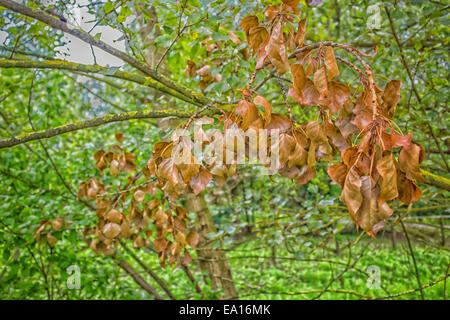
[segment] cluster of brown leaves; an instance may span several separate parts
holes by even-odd
[[[149,170],[144,168],[145,181],[137,186],[133,186],[136,181],[133,177],[129,176],[127,185],[115,192],[110,192],[111,186],[105,186],[102,181],[95,177],[81,183],[78,193],[78,199],[85,198],[95,200],[97,223],[95,227],[85,229],[85,235],[88,246],[98,253],[109,254],[114,254],[119,239],[132,241],[134,248],[149,247],[151,240],[159,255],[161,265],[176,263],[189,263],[192,259],[186,248],[186,244],[195,249],[199,238],[198,233],[186,230],[188,218],[186,210],[169,201],[166,207],[166,200],[157,200],[157,185],[148,179]],[[134,159],[134,155],[126,152],[118,146],[113,146],[113,151],[120,150],[120,153],[99,151],[95,153],[96,167],[101,173],[109,166],[109,172],[117,178],[116,171],[110,168],[115,165],[114,153],[120,160],[121,154],[127,159]],[[106,165],[98,166],[99,161],[104,161]],[[129,166],[126,172],[131,172]],[[118,168],[127,168],[125,165]]]
[[[346,84],[337,81],[333,81],[333,78],[340,74],[340,73],[332,47],[325,47],[325,49],[320,49],[318,55],[319,57],[323,55],[322,59],[314,59],[308,52],[298,55],[296,63],[290,66],[293,80],[293,85],[288,92],[290,96],[303,107],[310,106],[320,106],[325,109],[328,109],[332,115],[342,109],[344,105],[350,97],[350,89]],[[312,80],[308,77],[313,75]]]
[[[248,45],[252,48],[253,54],[257,53],[257,61],[256,70],[262,68],[266,63],[275,66],[279,75],[282,75],[289,71],[290,66],[287,51],[288,49],[292,50],[298,47],[302,47],[306,31],[306,19],[300,20],[296,31],[290,24],[285,24],[285,21],[292,21],[292,16],[289,12],[299,13],[297,9],[299,1],[283,1],[283,4],[276,6],[271,6],[266,9],[265,15],[269,22],[262,25],[256,16],[247,16],[241,22],[241,26],[245,33]],[[287,27],[287,32],[283,31]],[[265,25],[268,25],[268,29]]]
[[[419,166],[425,157],[425,149],[417,143],[411,141],[412,133],[406,135],[398,134],[393,126],[392,117],[400,97],[401,81],[389,81],[384,90],[376,87],[376,99],[379,109],[376,115],[373,114],[372,103],[373,99],[369,91],[364,91],[359,95],[354,104],[350,99],[346,102],[345,106],[340,112],[336,122],[344,136],[351,136],[354,132],[358,133],[359,144],[344,150],[341,154],[342,162],[331,166],[328,171],[331,178],[342,187],[341,200],[346,203],[353,221],[370,235],[374,235],[384,224],[384,219],[392,215],[393,211],[388,205],[387,201],[397,199],[407,205],[418,200],[422,194],[415,181],[423,179]],[[398,161],[393,152],[400,146]]]
[[[108,151],[100,150],[95,153],[94,157],[96,161],[95,166],[100,172],[103,176],[103,170],[109,166],[110,172],[113,176],[117,178],[120,172],[124,172],[129,173],[135,171],[136,167],[134,163],[134,154],[125,152],[120,146],[115,145]],[[120,136],[116,138],[121,140]]]
[[[199,75],[201,79],[198,84],[202,90],[206,89],[209,84],[222,81],[222,75],[218,72],[212,73],[210,68],[216,68],[222,66],[226,61],[223,54],[220,53],[218,58],[216,54],[214,58],[208,59],[198,66],[197,63],[191,60],[187,60],[185,72],[190,78],[194,78]],[[222,53],[224,48],[230,44],[226,41],[215,41],[209,36],[200,43],[204,46],[209,57],[216,51]],[[230,41],[236,46],[241,44],[242,42],[236,34],[232,31],[228,29],[227,33]],[[247,47],[239,50],[244,60],[248,60],[248,52]],[[224,30],[226,29],[222,26],[218,28]]]
[[[386,201],[397,199],[408,205],[420,198],[420,190],[415,182],[422,179],[419,167],[425,156],[424,148],[416,143],[411,143],[411,134],[403,135],[394,129],[392,120],[400,95],[401,82],[397,80],[389,81],[383,91],[367,73],[360,74],[362,91],[354,90],[347,85],[335,79],[340,73],[335,55],[332,47],[327,46],[314,50],[303,50],[295,56],[296,60],[294,64],[290,64],[287,51],[302,47],[306,31],[306,19],[300,20],[295,33],[292,24],[292,16],[288,11],[298,12],[296,8],[299,1],[282,1],[281,5],[268,7],[265,12],[268,29],[260,23],[256,16],[248,16],[242,20],[241,25],[246,35],[248,44],[258,55],[256,69],[272,64],[281,76],[291,70],[293,84],[289,91],[289,96],[303,108],[309,106],[319,106],[321,122],[316,121],[291,128],[286,120],[286,129],[280,138],[280,163],[284,166],[278,173],[290,178],[297,178],[299,183],[306,183],[315,175],[314,162],[321,158],[330,161],[337,150],[341,153],[342,162],[330,167],[329,176],[343,188],[341,199],[347,204],[352,220],[370,235],[374,235],[383,224],[384,220],[393,214]],[[241,116],[240,127],[266,128],[267,124],[265,117],[262,122],[253,104],[247,100],[242,101],[234,111]],[[397,147],[401,147],[397,161],[393,153]],[[354,102],[351,98],[352,92],[357,97]],[[356,144],[352,145],[352,138]]]
[[[147,167],[150,175],[156,176],[158,180],[157,186],[172,200],[175,200],[179,195],[184,193],[189,189],[197,195],[206,188],[208,184],[214,177],[215,181],[219,183],[230,175],[233,170],[229,167],[225,166],[221,169],[217,168],[214,170],[214,163],[204,164],[200,164],[192,154],[192,144],[191,140],[182,138],[174,142],[159,142],[154,145],[152,157],[148,162]]]
[[[63,228],[65,228],[72,224],[71,222],[65,221],[65,217],[62,216],[52,220],[45,220],[40,222],[40,226],[35,231],[34,237],[39,244],[41,244],[43,239],[51,248],[57,243],[58,239],[51,233],[59,231]],[[42,238],[42,234],[46,234],[44,238]]]
[[[268,149],[259,158],[261,163],[265,163],[264,155],[266,154],[270,157],[273,151],[278,149],[278,173],[291,179],[297,179],[297,184],[305,184],[313,178],[316,173],[315,164],[317,160],[322,159],[331,160],[333,155],[339,150],[342,150],[348,147],[350,142],[342,136],[337,128],[329,121],[322,123],[318,121],[313,121],[305,124],[293,126],[289,118],[282,114],[272,113],[272,106],[264,97],[257,95],[251,103],[249,96],[244,94],[244,99],[240,101],[234,110],[230,115],[230,119],[236,119],[237,126],[243,130],[252,129],[257,131],[259,136],[259,130],[263,129],[267,130],[269,140],[267,144]],[[271,142],[273,129],[278,129],[279,135],[278,141]],[[262,114],[257,107],[258,105],[263,107]],[[261,150],[256,150],[258,155],[261,155]],[[248,146],[258,148],[261,146],[258,145],[254,146]]]
[[[220,82],[222,81],[222,77],[220,73],[217,73],[213,76],[211,73],[211,67],[209,64],[205,64],[200,67],[197,66],[194,61],[189,60],[188,59],[187,64],[185,71],[191,78],[198,76],[202,77],[198,84],[199,86],[202,90],[206,89],[209,84],[215,82]]]

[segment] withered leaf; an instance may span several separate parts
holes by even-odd
[[[363,131],[372,121],[372,114],[365,111],[360,111],[356,116],[351,122],[351,123],[355,125],[360,129],[358,130]]]
[[[299,176],[300,170],[297,166],[294,166],[290,168],[287,166],[286,166],[278,171],[278,173],[281,175],[290,179],[293,179]]]
[[[199,241],[200,237],[198,233],[194,231],[189,232],[189,233],[186,238],[186,242],[194,249],[196,249],[197,245]]]
[[[113,176],[117,178],[119,174],[120,171],[119,166],[119,162],[116,160],[112,160],[110,166],[110,172]]]
[[[357,213],[357,224],[365,231],[370,235],[373,235],[373,229],[375,225],[392,215],[393,211],[385,202],[379,206],[377,201],[379,189],[378,187],[374,187],[374,183],[371,177],[367,176],[362,176],[360,180],[361,182],[361,188],[360,188],[363,199],[361,206]]]
[[[208,171],[202,167],[201,167],[198,173],[191,178],[190,185],[195,195],[197,195],[202,191],[205,189],[208,184],[212,179],[212,174]]]
[[[279,75],[282,75],[289,71],[290,67],[286,49],[284,45],[283,35],[282,30],[282,25],[279,21],[273,28],[270,36],[269,41],[266,47],[266,51],[272,64],[276,67]]]
[[[411,142],[412,132],[406,135],[398,135],[394,132],[390,135],[391,141],[392,148],[393,147],[403,147],[407,149],[411,146]]]
[[[342,163],[338,163],[333,165],[328,168],[328,173],[331,179],[336,183],[342,188],[344,187],[344,184],[347,173],[347,166]]]
[[[249,46],[253,49],[253,52],[257,52],[258,50],[261,46],[265,46],[269,38],[269,34],[267,30],[263,27],[258,26],[254,26],[249,29],[248,42]]]
[[[164,179],[169,181],[173,187],[184,184],[183,180],[179,171],[175,164],[174,160],[171,158],[167,158],[162,161],[158,167],[157,174]]]
[[[324,143],[328,142],[326,132],[324,129],[324,127],[320,125],[318,121],[311,121],[306,124],[305,131],[307,135],[311,140],[312,141],[318,145]]]
[[[330,81],[336,76],[340,73],[333,50],[332,46],[327,46],[325,50],[324,59],[324,63],[326,67],[328,75],[328,81]]]
[[[124,136],[123,133],[116,133],[115,136],[116,140],[120,143],[122,142]]]
[[[263,107],[264,113],[263,112],[265,126],[266,125],[271,122],[272,109],[272,105],[263,97],[259,95],[257,95],[254,99],[254,103]]]
[[[52,247],[57,243],[58,239],[50,234],[52,233],[50,232],[48,232],[46,237],[48,245]]]
[[[289,154],[288,161],[288,167],[290,168],[294,166],[302,167],[302,166],[306,165],[308,153],[307,152],[299,143],[295,143],[295,146],[293,151]]]
[[[272,150],[270,151],[275,152],[277,146],[278,147],[278,151],[279,163],[281,168],[284,167],[289,158],[289,157],[294,149],[296,144],[294,137],[290,135],[285,133],[281,133],[279,136],[278,145],[274,144],[271,146]]]
[[[53,229],[53,230],[57,231],[60,230],[63,224],[63,218],[61,217],[59,217],[51,221],[51,225]]]
[[[307,165],[302,167],[302,169],[300,172],[300,174],[296,182],[297,185],[302,185],[307,183],[316,176],[316,168],[313,166],[308,165],[310,164]]]
[[[378,172],[382,177],[380,185],[380,191],[378,199],[378,205],[381,206],[385,202],[397,198],[398,194],[397,183],[397,171],[395,165],[393,156],[391,152],[386,152],[383,156],[377,163],[376,167]]]
[[[295,36],[295,43],[297,47],[302,47],[306,33],[307,19],[305,18],[303,19],[301,19],[298,24],[298,28],[297,32]]]
[[[328,98],[321,101],[326,107],[328,107],[332,114],[336,113],[338,111],[342,108],[344,104],[350,96],[350,90],[348,86],[344,84],[339,82],[331,81],[328,85]]]
[[[169,217],[168,216],[164,211],[165,210],[159,209],[161,210],[156,211],[156,213],[154,213],[153,218],[154,219],[156,224],[159,225],[165,224],[168,220]]]
[[[115,223],[120,224],[122,220],[122,215],[118,210],[114,209],[113,209],[109,211],[106,217],[107,220]]]
[[[398,170],[397,173],[397,178],[398,194],[399,192],[398,199],[400,201],[407,205],[420,199],[421,195],[421,192],[417,185],[412,181],[406,177],[405,173],[402,173],[404,172]]]
[[[288,131],[292,126],[292,124],[289,118],[283,114],[279,114],[273,113],[271,116],[271,120],[269,124],[266,127],[267,130],[269,135],[271,134],[272,130],[274,130],[278,129],[280,134]]]
[[[400,80],[392,80],[387,83],[382,96],[384,104],[383,105],[382,110],[385,115],[390,118],[392,118],[395,112],[395,109],[400,99],[400,90],[402,83]]]
[[[238,103],[238,104],[234,110],[234,112],[242,117],[242,121],[240,125],[240,126],[243,130],[247,130],[250,124],[252,123],[260,117],[259,112],[256,106],[252,103],[244,99]]]
[[[293,9],[295,9],[298,5],[300,1],[301,0],[282,0],[283,3],[288,6],[292,8]]]
[[[328,97],[328,82],[326,72],[325,65],[321,65],[314,74],[313,78],[313,82],[315,87],[319,93],[320,94],[320,98],[318,99],[324,99]]]
[[[175,240],[179,245],[184,247],[186,243],[186,238],[184,234],[185,233],[179,232],[177,232],[175,236]]]
[[[255,16],[246,16],[241,22],[241,27],[242,27],[247,38],[248,38],[250,28],[256,26],[260,25],[259,24],[258,18]]]
[[[331,122],[326,122],[324,125],[327,136],[331,139],[332,144],[340,151],[342,151],[350,147],[350,145],[349,141],[345,138],[344,137],[340,130]]]
[[[107,238],[112,239],[119,235],[121,231],[121,226],[116,223],[111,222],[106,224],[105,225],[102,230],[103,233]]]
[[[133,248],[138,249],[144,246],[145,242],[143,238],[140,235],[136,237],[133,242]]]
[[[293,82],[293,87],[295,91],[299,98],[303,99],[303,95],[302,90],[303,90],[308,79],[307,78],[304,71],[303,65],[297,63],[292,65],[291,66],[291,70]]]
[[[278,14],[280,10],[280,6],[278,5],[276,6],[269,6],[265,9],[264,14],[269,21],[270,21]]]
[[[164,238],[156,238],[154,241],[154,243],[155,247],[158,252],[161,252],[165,250],[168,244],[168,240]]]
[[[200,169],[200,165],[197,161],[193,156],[190,156],[191,159],[185,163],[181,163],[177,165],[178,169],[179,169],[184,181],[188,184],[190,183],[192,176],[197,175]]]
[[[131,231],[130,226],[128,222],[124,220],[121,225],[120,227],[121,229],[120,236],[125,239],[131,236]]]
[[[319,93],[310,79],[306,78],[305,83],[302,89],[301,90],[301,95],[300,97],[292,86],[289,90],[289,95],[303,107],[308,106],[315,106],[319,104],[319,97],[320,97]]]
[[[144,200],[145,196],[145,192],[141,190],[136,190],[133,195],[133,197],[136,201],[140,203]]]
[[[400,151],[398,161],[399,159],[399,168],[405,173],[407,178],[411,180],[417,180],[422,181],[423,177],[420,168],[420,164],[423,160],[425,156],[425,151],[422,146],[416,143],[412,143],[408,149],[403,147]]]
[[[227,30],[229,31],[227,33],[230,39],[235,45],[239,45],[241,42],[241,41],[237,35],[231,30]]]
[[[340,198],[341,201],[345,202],[349,210],[350,216],[355,223],[357,223],[356,215],[361,206],[363,201],[363,197],[361,193],[361,179],[359,175],[355,166],[353,166],[349,170],[345,180],[343,189]]]
[[[184,265],[188,264],[192,261],[192,257],[189,252],[185,249],[184,251],[183,262]]]

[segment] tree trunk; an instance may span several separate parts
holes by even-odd
[[[220,285],[224,294],[223,299],[237,299],[238,297],[235,287],[230,268],[224,251],[220,248],[217,249],[213,248],[212,243],[207,237],[208,234],[212,232],[217,232],[215,225],[210,212],[208,208],[203,194],[202,193],[196,196],[192,193],[187,196],[187,209],[191,212],[196,213],[198,226],[197,232],[199,233],[200,237],[197,250],[197,254],[201,270],[207,272],[208,276],[211,280],[213,289],[217,289]]]

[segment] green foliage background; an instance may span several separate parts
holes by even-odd
[[[367,251],[354,267],[329,287],[333,290],[349,290],[367,295],[381,297],[417,288],[412,261],[406,243],[400,235],[394,247],[388,236],[394,222],[407,209],[398,204],[385,234],[373,239],[359,238],[353,227],[346,226],[346,210],[338,199],[341,190],[328,177],[325,164],[320,164],[317,176],[306,186],[297,186],[286,178],[261,176],[256,167],[242,167],[238,178],[227,183],[222,190],[213,185],[205,193],[219,231],[211,236],[217,246],[221,243],[227,251],[236,285],[242,298],[267,299],[307,299],[315,297],[317,293],[298,293],[322,288],[368,245]],[[40,143],[36,141],[0,151],[0,299],[150,299],[109,257],[95,254],[82,239],[83,228],[95,225],[95,214],[75,199],[62,183]],[[381,88],[390,78],[403,80],[402,97],[394,118],[404,133],[413,132],[413,139],[429,150],[423,168],[448,178],[448,153],[440,155],[436,142],[444,152],[450,148],[448,101],[449,93],[449,1],[339,1],[325,1],[318,7],[307,7],[303,1],[299,5],[300,17],[308,17],[307,43],[328,40],[351,44],[369,53],[376,44],[379,53],[370,60]],[[162,97],[146,103],[116,88],[65,71],[10,69],[0,69],[0,137],[5,138],[32,130],[30,120],[38,130],[126,110],[141,110],[169,104],[181,110],[192,110],[191,106]],[[257,14],[261,19],[264,7],[281,1],[188,0],[183,22],[194,24],[208,13],[208,18],[187,30],[167,54],[167,67],[171,77],[191,88],[198,88],[199,78],[189,78],[184,71],[188,59],[200,64],[221,60],[221,65],[211,67],[212,74],[221,73],[223,81],[209,85],[204,91],[209,97],[223,101],[236,99],[234,88],[245,88],[255,65],[255,56],[244,62],[241,51],[247,44],[235,45],[229,39],[227,31],[232,30],[244,41],[245,37],[238,23],[248,14]],[[124,147],[135,154],[138,167],[143,167],[151,155],[153,144],[170,134],[170,129],[157,129],[152,120],[146,122],[135,120],[66,134],[42,141],[56,167],[75,192],[79,183],[98,173],[93,166],[94,151],[113,145],[115,132],[124,132]],[[42,24],[0,8],[0,30],[4,36],[2,46],[53,57],[60,52],[65,40],[61,35]],[[100,23],[124,32],[128,52],[140,52],[145,49],[138,36],[138,23],[133,19],[135,1],[99,2],[84,5],[95,18],[105,17]],[[423,236],[413,235],[413,243],[422,283],[427,284],[446,274],[450,260],[448,242],[440,243],[440,233]],[[151,246],[136,253],[164,280],[177,298],[204,299],[218,297],[220,293],[211,290],[209,282],[201,283],[204,295],[197,294],[182,270],[174,267],[161,268]],[[180,6],[179,1],[146,1],[157,9],[160,33],[153,44],[156,48],[168,48],[176,36]],[[410,215],[431,216],[448,214],[448,192],[427,186],[414,208],[426,208]],[[55,248],[38,244],[33,236],[41,221],[64,216],[73,224],[53,235],[59,239]],[[422,101],[417,101],[382,7],[389,7],[404,48],[403,52],[414,75],[414,82]],[[274,81],[269,81],[260,91],[275,107],[275,112],[283,112],[282,98]],[[367,29],[368,5],[381,4],[381,27],[375,30]],[[366,269],[372,265],[380,267],[382,289],[368,289]],[[81,289],[69,290],[66,285],[70,264],[81,268]],[[441,282],[423,291],[426,299],[442,299],[445,285]],[[208,37],[223,43],[222,49],[208,54],[201,42]],[[314,119],[316,110],[303,110],[296,105],[294,115],[299,122]],[[325,292],[320,299],[362,298],[343,292]],[[58,1],[55,7],[69,15],[77,5],[74,1]],[[124,82],[118,85],[138,92],[140,96],[149,97],[148,89]],[[341,66],[341,78],[351,80],[354,75],[346,66]],[[201,275],[194,259],[192,270],[199,280]],[[399,298],[421,298],[417,291]],[[11,52],[0,48],[1,58],[10,57]],[[421,222],[437,225],[436,220],[426,219]],[[268,74],[259,73],[256,84]],[[33,80],[32,101],[27,109]],[[402,230],[398,226],[394,228],[399,236]],[[444,229],[444,238],[449,236],[448,228]]]

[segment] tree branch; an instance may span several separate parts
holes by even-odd
[[[75,131],[88,128],[97,127],[108,123],[124,121],[136,119],[161,118],[172,116],[182,118],[188,118],[193,114],[185,111],[172,110],[165,110],[153,111],[149,110],[139,111],[134,111],[117,114],[108,114],[100,118],[96,118],[64,125],[50,129],[21,134],[9,139],[4,139],[0,140],[0,149],[11,147],[35,140],[49,138],[69,132]],[[210,111],[214,114],[218,111]]]
[[[192,90],[180,84],[176,84],[171,80],[152,69],[143,63],[133,58],[127,54],[111,46],[100,40],[96,39],[83,30],[77,29],[65,22],[55,18],[47,14],[43,11],[39,9],[33,9],[10,0],[0,0],[0,5],[8,9],[40,21],[54,28],[72,35],[89,44],[97,47],[107,52],[129,64],[158,82],[201,104],[206,104],[208,99],[203,95]]]
[[[424,183],[430,185],[449,191],[450,191],[450,179],[445,178],[445,177],[434,174],[425,170],[421,169],[421,172],[424,177]]]
[[[403,231],[406,238],[410,253],[413,263],[418,286],[420,288],[420,292],[422,300],[424,300],[425,299],[423,291],[422,286],[420,279],[419,273],[416,261],[415,256],[409,237],[408,233],[403,222],[401,220],[400,222],[401,226]]]
[[[194,101],[188,97],[152,79],[152,78],[118,70],[113,72],[108,68],[97,65],[88,65],[70,62],[63,60],[36,61],[34,60],[20,60],[2,59],[0,62],[0,68],[19,68],[42,69],[58,69],[90,73],[100,73],[112,77],[137,83],[145,86],[150,87],[162,92],[191,104],[199,106],[203,104]]]
[[[125,260],[120,260],[116,258],[114,260],[118,261],[118,265],[134,279],[136,283],[140,286],[146,291],[155,297],[156,300],[163,300],[163,299],[155,289],[143,279],[131,265]]]
[[[148,266],[143,263],[141,259],[140,260],[133,251],[128,248],[126,244],[122,241],[118,240],[123,249],[145,270],[160,286],[165,292],[171,300],[176,300],[176,299],[168,287],[158,275],[151,270]]]

